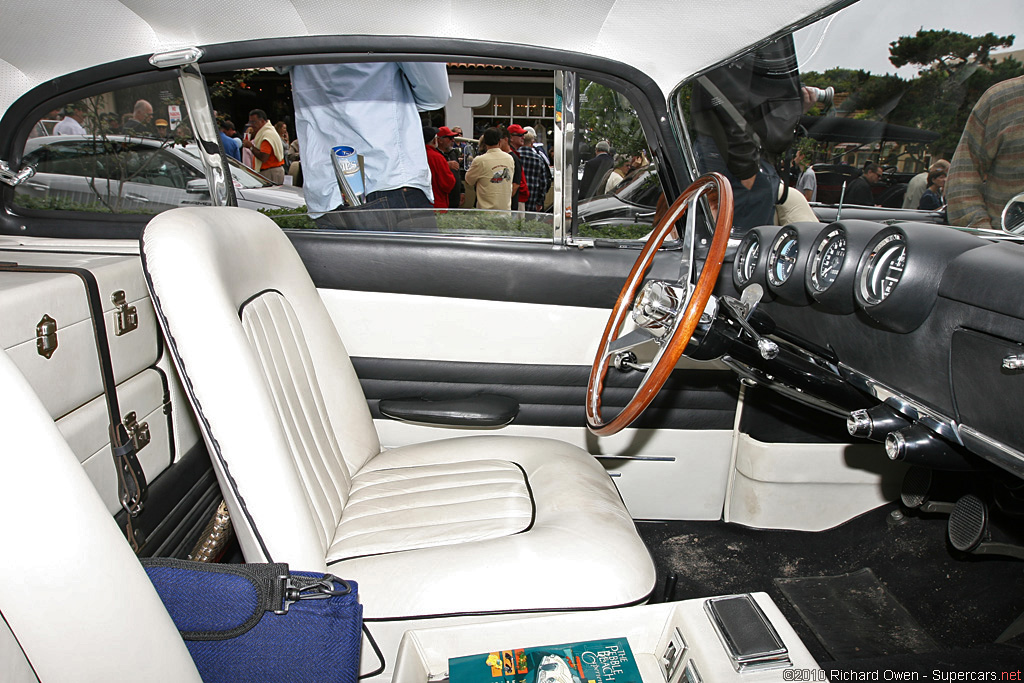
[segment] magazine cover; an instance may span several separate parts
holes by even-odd
[[[638,668],[626,638],[610,638],[596,641],[588,641],[548,646],[497,651],[449,659],[449,683],[642,683]]]

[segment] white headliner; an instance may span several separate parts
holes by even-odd
[[[767,36],[829,6],[837,0],[787,0],[778,3],[761,0],[495,0],[380,1],[264,0],[256,5],[240,0],[47,0],[0,0],[0,115],[28,89],[62,75],[115,60],[178,48],[262,38],[325,35],[379,35],[440,36],[481,39],[562,49],[614,59],[636,67],[654,79],[666,95],[687,76],[720,61]]]

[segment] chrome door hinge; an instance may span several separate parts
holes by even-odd
[[[0,181],[10,186],[15,187],[27,180],[35,174],[35,168],[31,166],[26,166],[16,172],[11,171],[8,163],[4,160],[0,160]]]
[[[37,353],[47,359],[51,358],[58,346],[57,327],[58,329],[57,321],[48,315],[44,315],[36,326]]]

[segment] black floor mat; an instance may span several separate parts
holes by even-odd
[[[800,578],[776,578],[774,582],[793,606],[827,652],[836,660],[924,653],[938,650],[939,646],[921,627],[911,614],[881,582],[870,569],[865,568],[854,572],[833,576],[823,576]]]
[[[909,513],[899,519],[888,514],[899,507],[895,504],[877,509],[834,529],[822,532],[766,531],[720,522],[648,522],[637,524],[654,557],[661,582],[654,596],[661,598],[666,577],[675,574],[678,578],[670,599],[678,600],[735,593],[767,591],[817,660],[824,664],[837,660],[822,645],[773,580],[801,577],[840,575],[869,567],[885,588],[903,605],[942,651],[963,650],[990,644],[1024,611],[1024,562],[1001,558],[964,556],[946,546],[944,516]],[[1018,646],[1024,643],[1023,635],[1010,642]],[[839,658],[846,663],[863,658]]]

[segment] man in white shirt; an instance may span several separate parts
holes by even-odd
[[[419,112],[443,108],[451,96],[445,63],[358,62],[353,63],[301,65],[290,68],[298,138],[302,151],[305,200],[314,218],[342,208],[342,196],[331,158],[332,148],[343,145],[353,147],[363,158],[366,201],[359,209],[432,209],[433,196]],[[373,218],[386,218],[384,229],[396,229],[391,212],[384,211],[379,215],[346,216],[336,227],[359,229],[382,229]],[[328,222],[341,216],[327,215]]]
[[[88,134],[83,125],[85,118],[85,107],[81,102],[76,102],[65,106],[65,117],[54,126],[53,131],[53,135],[86,135]]]

